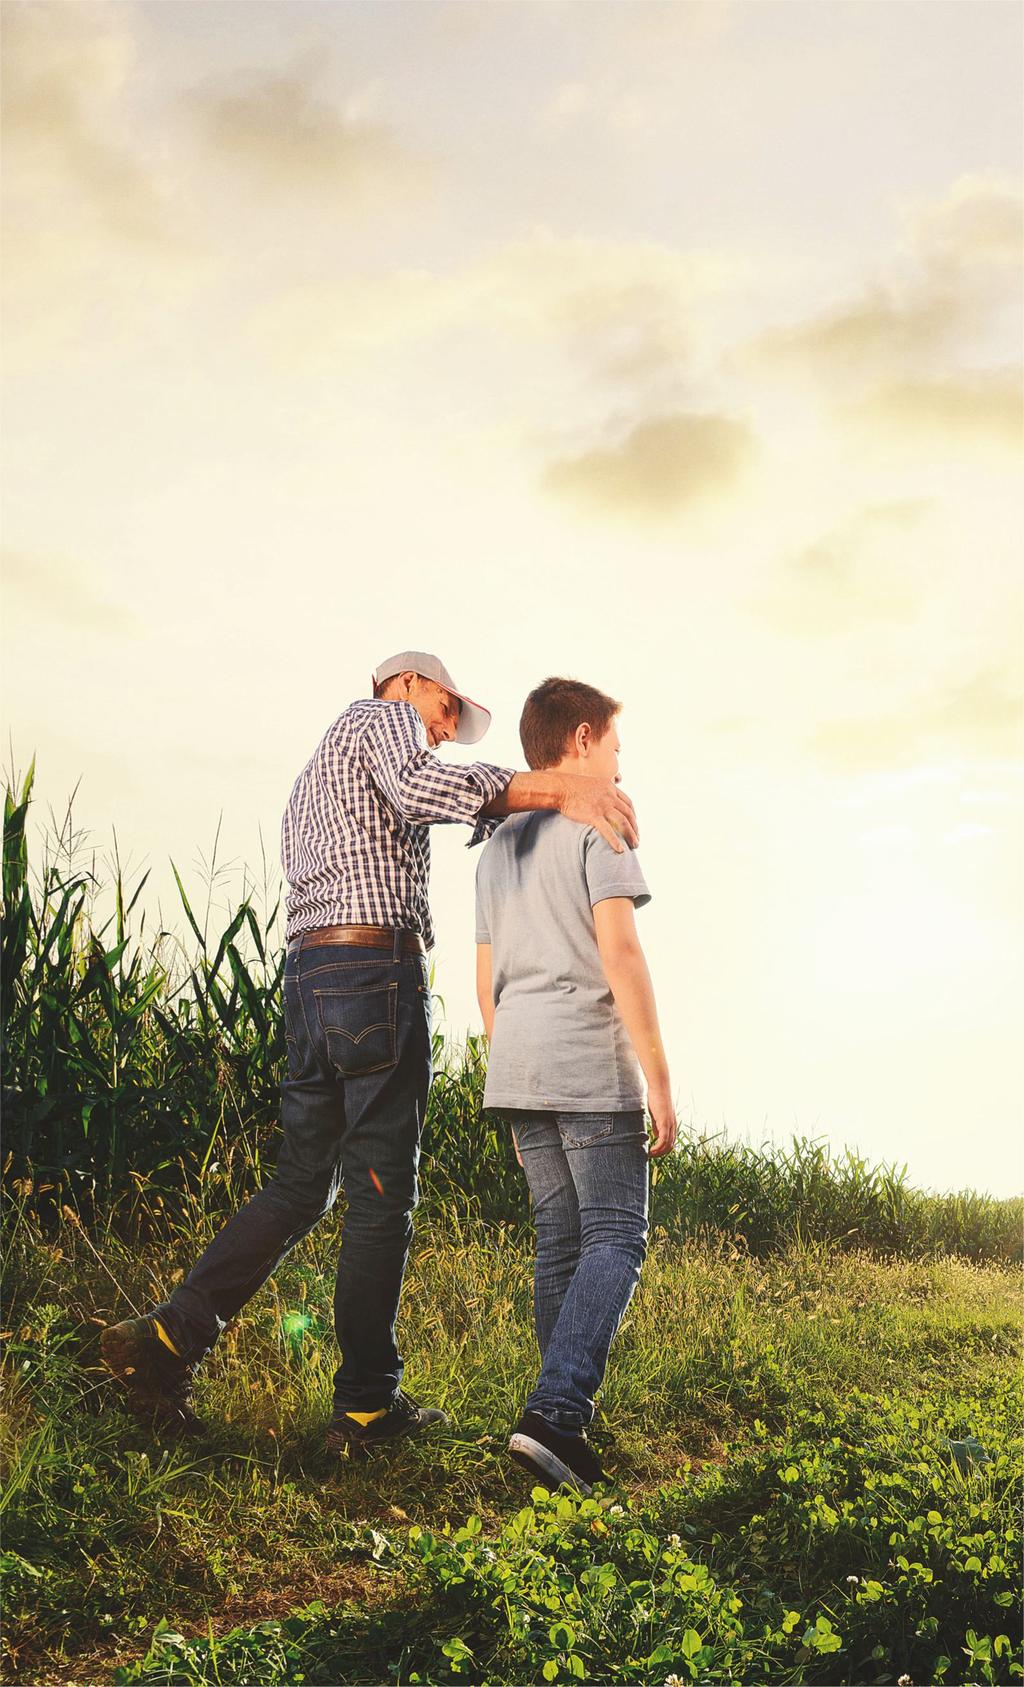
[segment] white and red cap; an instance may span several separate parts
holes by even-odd
[[[491,722],[491,712],[458,689],[445,666],[437,656],[420,651],[405,651],[385,659],[377,668],[372,677],[374,686],[379,687],[392,677],[407,672],[413,672],[440,685],[462,703],[455,739],[459,743],[474,744],[484,736]]]

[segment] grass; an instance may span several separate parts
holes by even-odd
[[[403,1303],[402,1340],[411,1392],[449,1410],[451,1430],[356,1462],[329,1463],[320,1446],[335,1361],[328,1300],[338,1234],[330,1220],[298,1247],[213,1351],[198,1389],[210,1436],[197,1446],[163,1447],[126,1416],[96,1357],[98,1326],[163,1293],[189,1260],[185,1218],[153,1225],[144,1250],[108,1229],[98,1245],[71,1216],[49,1231],[24,1207],[8,1227],[4,1528],[9,1679],[30,1683],[129,1680],[181,1682],[572,1679],[689,1680],[692,1661],[703,1678],[772,1681],[1010,1680],[1017,1529],[1011,1495],[1020,1464],[1017,1281],[1005,1268],[957,1259],[899,1260],[797,1242],[770,1259],[658,1235],[614,1354],[594,1431],[617,1480],[592,1513],[553,1511],[503,1456],[504,1439],[534,1370],[528,1255],[514,1229],[435,1221],[422,1211]],[[960,1472],[944,1443],[974,1435],[991,1460]],[[605,1563],[606,1588],[585,1573]],[[300,1336],[288,1313],[310,1320]]]

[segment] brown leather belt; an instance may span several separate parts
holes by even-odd
[[[301,933],[287,944],[288,954],[304,948],[325,945],[350,945],[383,949],[393,949],[396,937],[400,939],[401,954],[425,954],[424,944],[419,934],[407,930],[365,925],[335,925]]]

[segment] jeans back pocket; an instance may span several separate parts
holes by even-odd
[[[356,990],[314,989],[320,1026],[325,1035],[329,1061],[342,1076],[358,1076],[386,1069],[396,1063],[397,981]]]
[[[558,1124],[564,1145],[571,1147],[585,1147],[611,1135],[615,1124],[615,1114],[610,1112],[569,1114],[564,1112],[558,1115]]]

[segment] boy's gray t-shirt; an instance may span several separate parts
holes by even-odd
[[[631,1111],[643,1107],[642,1073],[604,974],[596,939],[593,904],[610,897],[630,897],[638,908],[651,899],[634,851],[617,854],[594,828],[583,828],[554,811],[534,811],[507,818],[485,845],[476,874],[476,942],[491,944],[495,1015],[483,1106],[566,1111]]]

